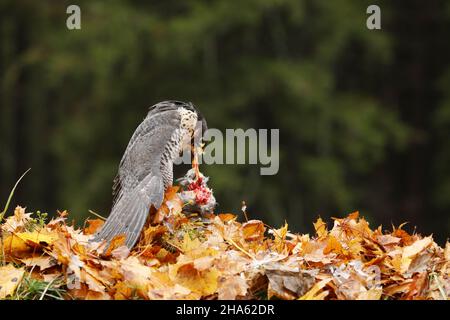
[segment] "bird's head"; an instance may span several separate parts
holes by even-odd
[[[201,146],[203,142],[202,139],[207,129],[208,129],[206,120],[200,111],[196,107],[192,102],[185,102],[173,100],[169,100],[158,103],[149,108],[149,113],[158,113],[177,110],[181,113],[181,127],[188,129],[189,135],[183,138],[183,145],[182,150],[189,147],[196,149]],[[196,122],[191,121],[193,120],[196,119]]]
[[[206,120],[201,113],[195,106],[192,102],[185,102],[173,100],[169,100],[158,103],[154,105],[149,108],[149,113],[156,112],[163,112],[169,110],[176,110],[180,108],[184,108],[188,111],[194,112],[197,116],[197,120],[196,131],[201,131],[202,136],[206,131],[208,129]]]

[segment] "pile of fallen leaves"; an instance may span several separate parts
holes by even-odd
[[[287,224],[278,229],[271,228],[259,220],[240,222],[235,214],[222,214],[202,216],[185,213],[177,188],[171,188],[166,194],[164,204],[157,212],[153,212],[138,244],[131,251],[125,246],[123,236],[116,237],[108,247],[100,243],[89,242],[93,233],[104,223],[101,219],[87,220],[84,228],[78,229],[68,222],[68,212],[63,212],[47,223],[44,213],[30,214],[20,207],[1,224],[0,267],[0,299],[289,299],[448,299],[450,292],[450,242],[443,249],[429,237],[407,233],[401,226],[386,233],[381,227],[372,230],[365,219],[354,213],[345,218],[335,220],[331,229],[319,218],[314,224],[315,232],[313,236],[290,233]]]

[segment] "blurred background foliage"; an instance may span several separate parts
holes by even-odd
[[[275,226],[288,221],[292,230],[311,232],[311,222],[319,215],[325,218],[344,215],[357,209],[374,225],[382,224],[386,228],[408,221],[422,233],[433,233],[439,241],[445,241],[450,231],[450,43],[449,39],[450,9],[448,1],[441,1],[271,0],[151,1],[145,0],[69,1],[0,0],[0,195],[5,202],[13,183],[28,167],[33,168],[17,192],[14,203],[26,205],[30,211],[68,209],[77,220],[88,217],[88,208],[107,216],[111,203],[111,186],[119,161],[131,135],[152,104],[167,99],[193,101],[214,128],[280,128],[280,170],[276,176],[259,176],[259,165],[203,165],[202,170],[209,176],[222,212],[240,212],[242,199],[246,201],[250,217],[262,219]],[[366,7],[377,3],[382,9],[382,31],[371,31],[366,28]],[[66,9],[69,4],[79,4],[82,15],[82,30],[69,31],[66,27]]]

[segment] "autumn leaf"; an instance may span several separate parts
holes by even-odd
[[[220,213],[222,214],[218,214],[218,216],[223,222],[227,222],[236,220],[237,216],[233,214],[229,213]]]
[[[84,228],[84,233],[88,235],[92,235],[93,234],[103,226],[104,222],[103,220],[99,219],[88,219],[86,222],[88,223],[88,227]]]
[[[290,268],[278,263],[273,263],[266,267],[266,275],[269,279],[268,294],[269,299],[274,296],[282,299],[291,300],[298,298],[298,296],[302,296],[314,283],[314,277],[302,270],[297,270],[297,268]]]
[[[35,266],[39,267],[41,271],[49,268],[56,265],[56,261],[51,257],[46,255],[42,256],[38,256],[22,259],[21,260],[27,267],[31,267]]]
[[[142,243],[141,245],[151,244],[154,240],[162,235],[166,232],[167,232],[167,227],[162,225],[158,225],[156,226],[150,226],[144,230],[144,234]]]
[[[26,224],[30,222],[32,220],[31,215],[31,213],[25,213],[25,208],[23,208],[19,206],[17,206],[14,211],[14,214],[6,219],[6,220],[3,224],[0,229],[3,231],[10,232],[14,232],[23,231],[23,228],[24,230]]]
[[[238,275],[229,277],[221,277],[219,281],[219,287],[217,291],[219,300],[233,300],[238,297],[242,297],[246,295],[249,288],[249,286],[244,276]]]
[[[360,293],[359,294],[357,300],[380,300],[380,299],[382,295],[382,289],[380,288],[372,288],[368,290]]]
[[[432,237],[430,236],[416,241],[412,244],[408,246],[403,249],[401,264],[401,272],[404,273],[408,271],[410,265],[413,260],[414,257],[425,249],[432,244]]]
[[[56,241],[59,238],[57,234],[44,231],[33,231],[35,232],[30,232],[16,233],[16,236],[28,243],[30,244],[37,245],[43,245],[47,244],[49,245]]]
[[[15,257],[20,257],[22,256],[32,249],[24,240],[13,234],[11,234],[2,239],[1,240],[1,252],[5,252]]]
[[[323,251],[323,252],[325,255],[330,253],[333,252],[337,254],[339,254],[343,253],[343,248],[341,244],[335,237],[331,236],[327,238],[327,244]]]
[[[123,234],[115,236],[111,241],[105,253],[104,254],[105,257],[107,257],[111,256],[112,252],[116,249],[124,245],[125,244],[126,236]]]
[[[0,299],[4,299],[9,296],[13,295],[20,282],[21,282],[25,272],[24,268],[16,268],[11,264],[0,267]]]
[[[329,278],[328,279],[324,279],[315,284],[314,285],[309,291],[299,298],[299,300],[322,300],[330,293],[327,291],[320,291],[333,279]]]
[[[313,223],[317,236],[321,239],[325,238],[328,234],[327,226],[325,222],[320,218],[319,217],[315,223]]]
[[[242,225],[243,235],[244,235],[244,239],[248,241],[254,241],[263,239],[265,230],[265,227],[263,222],[258,220],[250,220]]]
[[[192,268],[187,268],[187,264],[184,268],[179,268],[176,274],[176,277],[173,278],[174,282],[183,286],[194,292],[198,293],[202,296],[207,296],[212,294],[216,292],[218,285],[218,278],[220,274],[216,268],[210,268],[209,270],[201,271],[202,272],[192,271],[196,269],[192,266]]]
[[[194,250],[200,247],[201,243],[199,239],[198,238],[192,239],[191,238],[188,233],[185,233],[184,236],[183,240],[181,244],[181,248],[184,253],[186,253]]]
[[[171,186],[166,190],[163,203],[160,207],[156,212],[153,218],[153,224],[161,223],[166,216],[170,213],[177,214],[181,212],[183,204],[177,192],[179,191],[179,187],[175,186]]]

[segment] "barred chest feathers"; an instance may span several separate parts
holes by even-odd
[[[174,131],[164,150],[161,160],[161,171],[165,189],[172,185],[173,181],[173,163],[183,149],[190,147],[191,141],[197,122],[197,114],[190,110],[180,107],[178,111],[180,115],[180,128]]]

